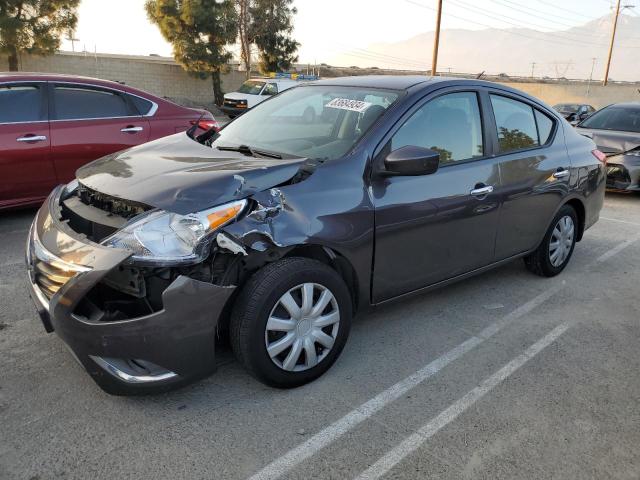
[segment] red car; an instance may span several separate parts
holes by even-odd
[[[79,167],[102,156],[165,136],[186,130],[197,123],[199,129],[217,128],[217,123],[210,112],[183,107],[161,98],[116,82],[88,78],[49,74],[13,74],[1,73],[0,81],[0,209],[37,204],[43,201],[55,185],[70,181]]]

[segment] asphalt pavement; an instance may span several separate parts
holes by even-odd
[[[240,367],[225,344],[218,346],[219,369],[215,375],[173,393],[144,397],[115,397],[104,394],[80,368],[59,338],[43,330],[28,294],[23,260],[25,239],[34,210],[0,214],[0,479],[278,479],[408,479],[423,478],[446,479],[638,479],[640,470],[640,196],[608,194],[600,221],[585,234],[565,272],[551,280],[533,276],[520,261],[451,286],[357,316],[346,348],[332,369],[316,382],[294,390],[276,390],[258,383]]]

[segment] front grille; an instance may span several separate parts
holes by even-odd
[[[82,203],[95,207],[102,211],[128,219],[129,219],[152,208],[150,206],[140,203],[121,199],[102,193],[80,184],[77,189],[77,195]]]
[[[122,227],[132,218],[152,208],[142,203],[124,200],[99,192],[80,184],[75,192],[63,199],[60,204],[60,220],[66,222],[68,227],[77,233],[85,236],[90,240],[98,243]]]
[[[30,250],[29,261],[32,266],[32,280],[44,296],[49,300],[71,279],[78,273],[89,271],[89,267],[78,265],[60,258],[54,255],[44,248],[37,238],[32,237],[32,250]]]
[[[41,260],[36,260],[34,264],[35,276],[35,282],[45,297],[50,300],[66,282],[72,278],[77,272],[77,271],[63,269]]]
[[[224,105],[230,107],[237,107],[239,108],[246,107],[247,103],[246,100],[233,100],[225,99],[224,101]]]

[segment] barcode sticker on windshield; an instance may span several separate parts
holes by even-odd
[[[325,107],[332,108],[354,111],[361,113],[363,112],[372,105],[372,103],[363,101],[347,99],[343,98],[335,98],[325,105]]]

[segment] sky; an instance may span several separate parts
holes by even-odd
[[[301,44],[299,59],[301,63],[329,63],[338,58],[344,59],[350,55],[356,60],[371,44],[404,40],[418,34],[434,30],[436,0],[293,0],[298,12],[294,19],[295,28],[294,36]],[[527,27],[542,31],[564,30],[610,13],[612,0],[443,0],[442,29],[483,29],[488,27],[503,28]],[[75,35],[75,51],[143,55],[156,54],[171,57],[171,47],[161,36],[156,26],[150,23],[144,10],[144,0],[82,0],[79,9],[79,23]],[[71,42],[63,41],[62,50],[72,50]],[[636,15],[640,14],[640,0],[633,0],[625,3],[638,3]]]

